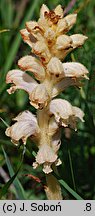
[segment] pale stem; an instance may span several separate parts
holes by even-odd
[[[55,177],[51,174],[47,174],[46,177],[47,184],[47,188],[45,190],[47,197],[49,200],[62,200],[61,188],[59,183],[56,177]]]
[[[49,116],[47,112],[47,109],[45,108],[41,110],[38,110],[37,113],[37,117],[39,126],[41,130],[41,136],[39,146],[40,148],[40,145],[44,145],[44,143],[46,144],[47,142],[47,145],[51,145],[51,140],[48,134],[49,120]],[[51,174],[46,174],[46,178],[47,186],[45,189],[46,194],[48,199],[51,200],[62,200],[61,189],[60,185],[56,177],[55,177]],[[53,168],[55,169],[57,168],[54,168],[54,165]]]

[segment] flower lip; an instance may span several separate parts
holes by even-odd
[[[26,30],[28,29],[24,29],[20,30],[20,33],[22,37],[24,42],[27,43],[32,49],[32,43],[30,37],[30,33]]]
[[[55,14],[59,16],[61,17],[59,18],[63,18],[64,12],[63,7],[59,4],[54,10]]]
[[[73,28],[72,27],[76,22],[77,14],[70,14],[68,15],[64,18],[66,21],[68,25],[69,30],[71,29],[69,28]]]
[[[43,4],[40,10],[40,17],[41,19],[45,18],[45,13],[48,12],[49,12],[49,8],[44,4]]]
[[[15,118],[14,117],[14,121],[16,121],[16,123],[15,123],[11,126],[7,128],[5,133],[6,133],[7,136],[11,137],[11,139],[14,144],[18,144],[20,139],[22,139],[23,143],[26,144],[27,138],[31,136],[31,135],[35,136],[35,137],[39,135],[40,131],[39,126],[38,126],[36,117],[30,112],[27,110],[21,113]]]
[[[40,61],[36,58],[29,55],[23,57],[18,61],[18,65],[22,70],[27,71],[29,71],[33,73],[35,76],[35,78],[41,81],[45,79],[45,71],[43,66],[42,66]]]
[[[63,67],[65,76],[68,77],[73,77],[80,78],[78,77],[82,78],[81,77],[87,78],[86,74],[88,74],[89,73],[86,67],[80,63],[76,62],[65,62],[67,63],[63,63]]]
[[[47,66],[47,72],[51,75],[56,76],[54,77],[59,77],[59,79],[64,77],[64,73],[63,66],[60,60],[56,57],[52,57]]]
[[[24,72],[20,70],[14,69],[15,70],[10,70],[7,75],[6,78],[6,83],[13,83],[13,86],[9,89],[7,90],[9,94],[16,92],[14,91],[18,89],[22,89],[24,90],[30,94],[30,92],[34,91],[33,90],[38,84],[31,76],[26,73],[24,73]]]
[[[41,29],[36,21],[30,21],[26,22],[26,27],[29,33],[30,31],[31,34],[35,32],[36,34],[37,31],[41,33],[43,33],[43,30]]]
[[[64,17],[65,18],[59,19],[57,26],[56,33],[58,35],[59,35],[63,34],[67,32],[72,28],[76,21],[77,15],[78,14],[70,14]]]
[[[56,42],[56,46],[58,50],[64,50],[69,48],[72,47],[72,38],[71,40],[70,36],[65,35],[61,35],[57,38]]]
[[[33,46],[33,52],[38,56],[46,63],[48,63],[51,57],[51,54],[48,47],[46,43],[42,41],[37,41]]]
[[[32,92],[32,94],[31,92],[29,99],[30,97],[30,104],[33,105],[36,109],[40,108],[38,109],[42,109],[47,106],[47,105],[49,101],[50,97],[48,93],[44,84],[39,84]]]
[[[57,157],[57,156],[49,145],[45,144],[42,146],[41,146],[37,154],[36,158],[36,162],[40,164],[42,164],[46,162],[48,162],[52,163],[56,161]]]
[[[87,36],[80,34],[73,34],[75,35],[71,35],[70,37],[72,41],[72,44],[73,48],[81,47],[88,38]]]
[[[52,113],[55,117],[56,122],[61,126],[68,127],[66,126],[71,125],[71,127],[76,129],[76,122],[77,118],[78,118],[83,121],[83,118],[84,114],[82,110],[81,109],[74,106],[74,108],[68,101],[61,99],[55,99],[51,101],[49,106],[48,111],[50,115],[50,117]]]
[[[36,168],[38,167],[36,166],[42,165],[43,167],[43,171],[47,174],[51,173],[53,171],[51,167],[52,164],[54,163],[58,165],[59,165],[61,164],[59,160],[57,155],[52,148],[53,147],[48,146],[50,145],[45,144],[41,146],[40,147],[40,148],[37,154],[36,158],[36,162],[33,163],[33,167]]]

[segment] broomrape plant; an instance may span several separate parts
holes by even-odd
[[[81,86],[81,80],[85,78],[88,79],[87,75],[88,71],[85,66],[78,62],[66,62],[62,63],[69,52],[83,45],[87,37],[81,34],[75,34],[70,36],[66,35],[76,22],[77,14],[70,14],[64,17],[64,12],[60,4],[54,10],[50,11],[47,6],[43,4],[40,11],[40,17],[37,22],[35,21],[30,21],[26,22],[26,28],[21,30],[20,32],[24,42],[28,44],[32,49],[31,54],[23,57],[18,61],[18,65],[20,69],[15,69],[8,72],[6,79],[6,83],[12,83],[12,86],[7,90],[9,94],[14,93],[18,89],[22,89],[26,91],[29,95],[30,104],[37,109],[37,114],[36,116],[27,110],[21,113],[14,119],[15,123],[11,126],[6,129],[6,135],[9,136],[14,144],[18,145],[20,138],[25,146],[26,145],[28,136],[34,141],[38,148],[38,152],[36,156],[35,161],[33,164],[33,168],[35,169],[40,166],[42,166],[43,171],[46,175],[47,187],[45,187],[45,191],[48,199],[62,199],[61,190],[58,180],[52,175],[52,171],[57,172],[57,166],[61,165],[61,161],[58,157],[58,151],[60,147],[61,143],[61,128],[70,127],[76,130],[76,123],[78,119],[83,122],[84,113],[79,107],[73,106],[65,99],[55,98],[58,95],[68,87],[71,86]],[[25,72],[28,71],[34,76],[31,76]]]

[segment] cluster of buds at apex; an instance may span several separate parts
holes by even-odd
[[[32,49],[32,52],[40,57],[44,64],[48,63],[52,56],[55,56],[62,60],[66,57],[66,55],[74,49],[83,45],[87,37],[81,34],[75,34],[70,36],[66,35],[76,22],[77,14],[70,14],[64,17],[64,10],[62,13],[62,9],[61,6],[56,7],[55,10],[51,11],[47,10],[47,7],[43,4],[40,13],[40,17],[37,22],[33,21],[30,21],[26,22],[26,29],[23,29],[20,31],[23,39]]]
[[[53,171],[53,163],[57,166],[62,163],[58,157],[58,151],[60,147],[61,143],[61,131],[60,133],[62,127],[70,127],[77,130],[76,123],[79,118],[83,123],[84,112],[79,108],[71,105],[68,101],[61,99],[55,98],[59,93],[63,91],[70,86],[81,86],[81,82],[84,78],[88,79],[88,71],[85,66],[78,62],[63,62],[68,53],[77,48],[82,46],[87,38],[85,35],[79,34],[68,35],[68,32],[73,26],[76,22],[77,14],[70,14],[64,17],[64,12],[60,4],[54,10],[50,11],[47,6],[43,4],[40,11],[40,17],[37,22],[35,21],[30,21],[26,22],[26,28],[21,30],[20,32],[24,42],[28,44],[32,50],[30,54],[21,58],[18,62],[19,69],[14,69],[8,72],[6,79],[6,83],[12,83],[12,86],[7,90],[9,94],[14,93],[17,89],[22,89],[27,92],[29,96],[30,104],[37,109],[37,117],[28,111],[24,111],[13,120],[17,121],[11,126],[6,129],[6,135],[10,137],[13,143],[18,144],[20,138],[25,145],[28,137],[34,140],[38,148],[38,152],[36,156],[36,160],[33,164],[34,169],[40,165],[42,165],[44,172],[48,174]],[[26,72],[30,72],[29,74]]]

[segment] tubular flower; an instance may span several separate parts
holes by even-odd
[[[33,105],[36,109],[40,108],[38,109],[42,109],[47,106],[49,99],[49,95],[47,90],[44,84],[39,84],[32,92],[30,95],[30,99],[31,103],[30,101],[31,105]]]
[[[30,112],[26,110],[27,111],[25,111],[21,113],[15,118],[13,120],[17,122],[12,125],[12,126],[7,128],[6,131],[6,135],[10,137],[11,137],[12,142],[17,145],[18,145],[20,139],[22,139],[22,141],[25,145],[26,144],[27,138],[31,136],[34,136],[35,137],[39,135],[40,131],[40,129],[37,123],[37,120],[35,116]]]
[[[6,83],[13,83],[12,87],[9,87],[11,88],[7,90],[9,94],[13,93],[18,89],[22,89],[29,93],[33,91],[33,89],[37,86],[37,82],[29,75],[28,74],[23,72],[24,71],[14,69],[14,70],[9,71],[6,77]]]
[[[71,105],[68,101],[61,99],[55,99],[51,101],[49,107],[49,114],[52,115],[52,113],[55,117],[56,122],[60,125],[66,127],[69,125],[71,125],[71,128],[74,124],[75,125],[74,128],[76,125],[76,121],[78,117],[81,121],[85,121],[83,119],[84,114],[82,110],[81,109]],[[59,105],[60,103],[60,107]]]
[[[60,134],[58,131],[52,138],[52,145],[50,146],[46,144],[45,144],[41,146],[40,147],[36,157],[36,162],[33,163],[33,165],[34,169],[38,167],[40,165],[44,166],[43,167],[43,171],[47,174],[52,172],[53,171],[52,166],[52,164],[56,164],[54,165],[59,166],[61,164],[61,160],[58,157],[57,153],[59,149],[61,144],[60,138]]]
[[[6,129],[6,135],[10,137],[13,143],[18,144],[20,138],[25,145],[28,137],[29,137],[35,140],[36,145],[37,143],[38,150],[33,167],[36,168],[41,165],[46,176],[48,188],[46,189],[47,196],[53,199],[62,199],[61,192],[59,184],[53,176],[52,181],[50,181],[51,172],[55,170],[55,166],[59,166],[61,164],[61,160],[58,157],[58,151],[60,147],[61,143],[61,129],[66,127],[70,127],[76,130],[77,128],[77,120],[81,120],[83,122],[84,113],[79,107],[73,106],[66,100],[58,98],[54,99],[59,93],[63,91],[70,86],[74,86],[81,87],[81,81],[84,79],[88,79],[88,71],[85,66],[78,62],[63,62],[68,53],[69,53],[75,49],[82,46],[87,38],[85,35],[79,34],[68,35],[68,32],[73,26],[76,22],[77,14],[70,14],[64,17],[64,12],[60,4],[54,10],[50,11],[48,7],[43,4],[40,11],[40,18],[36,21],[30,21],[26,22],[26,27],[20,31],[22,37],[25,43],[29,45],[31,49],[31,54],[25,56],[21,58],[18,62],[18,67],[21,69],[17,69],[9,71],[6,77],[6,82],[13,85],[7,90],[9,94],[14,93],[18,89],[22,89],[27,92],[29,96],[30,104],[37,109],[37,117],[28,111],[24,111],[13,120],[17,121],[11,126]],[[56,188],[55,193],[51,186],[50,185],[56,184]]]
[[[45,70],[40,61],[36,58],[31,56],[32,55],[28,55],[23,57],[18,61],[18,65],[21,69],[21,70],[25,71],[29,71],[32,72],[37,80],[42,81],[45,79]]]
[[[37,169],[37,166],[42,164],[43,166],[43,171],[47,174],[53,171],[51,167],[52,164],[56,161],[58,156],[57,155],[53,150],[51,147],[46,144],[45,144],[41,146],[37,154],[36,159],[36,163],[35,161],[33,165],[35,169],[36,167]]]

